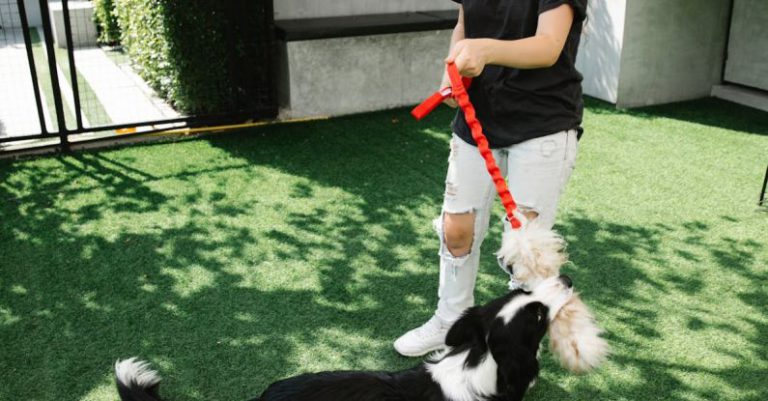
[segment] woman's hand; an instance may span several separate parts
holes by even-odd
[[[488,61],[488,56],[489,44],[487,39],[464,39],[456,43],[451,50],[450,55],[445,59],[446,63],[454,62],[461,76],[468,77],[477,77],[482,73]]]
[[[441,84],[439,88],[441,90],[448,87],[448,88],[452,87],[452,85],[450,79],[448,75],[447,70],[445,70],[443,76]],[[458,103],[453,97],[449,97],[445,99],[444,98],[443,103],[452,108],[454,108],[458,107]]]

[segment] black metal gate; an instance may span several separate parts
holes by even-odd
[[[272,1],[257,1],[263,9],[259,14],[258,26],[242,30],[248,34],[258,31],[264,34],[252,36],[260,50],[257,59],[252,56],[246,60],[258,64],[257,74],[248,74],[249,66],[236,66],[220,73],[229,75],[236,82],[245,82],[252,90],[239,96],[249,96],[248,107],[209,112],[202,114],[180,112],[147,84],[131,66],[131,59],[117,48],[100,46],[95,43],[96,28],[91,16],[92,3],[88,1],[0,0],[0,153],[26,148],[50,148],[67,151],[75,144],[114,140],[174,129],[238,123],[254,120],[274,118],[277,114],[277,106],[274,63],[275,55]],[[236,53],[242,49],[233,48],[227,50]],[[228,13],[236,14],[238,10],[227,9]]]

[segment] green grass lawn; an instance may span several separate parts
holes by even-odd
[[[0,164],[0,400],[115,400],[110,368],[116,359],[136,355],[153,361],[165,378],[161,391],[171,400],[244,400],[259,393],[271,381],[301,372],[334,369],[401,369],[419,362],[396,355],[390,344],[398,335],[428,319],[436,303],[438,242],[430,221],[439,214],[448,152],[450,110],[442,109],[421,124],[411,121],[405,109],[317,122],[272,126],[201,139]],[[574,376],[558,366],[548,352],[543,352],[541,377],[528,400],[767,400],[768,360],[768,213],[755,205],[768,158],[768,115],[715,100],[702,101],[620,113],[599,102],[589,101],[577,168],[561,203],[558,228],[567,238],[572,262],[565,269],[606,330],[614,352],[608,363],[594,375]],[[479,303],[504,293],[506,281],[491,255],[499,247],[499,220],[486,241],[477,289]]]

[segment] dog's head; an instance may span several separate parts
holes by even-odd
[[[540,342],[546,333],[550,322],[571,297],[573,293],[572,282],[567,276],[560,276],[545,280],[531,292],[516,290],[483,306],[469,308],[451,327],[446,337],[447,352],[428,367],[432,376],[441,386],[444,392],[455,399],[472,399],[503,395],[507,396],[518,395],[522,396],[538,375],[538,365],[537,356]]]
[[[573,285],[571,280],[567,275],[552,277],[542,281],[530,292],[523,291],[510,299],[501,307],[492,323],[489,338],[496,336],[500,340],[506,343],[514,343],[537,349],[540,342],[550,323],[573,295]]]
[[[522,284],[525,289],[534,289],[545,279],[558,276],[562,265],[568,260],[565,251],[565,241],[561,236],[552,230],[541,227],[535,219],[521,229],[504,232],[501,249],[497,252],[497,256],[503,269],[514,275],[515,279]]]

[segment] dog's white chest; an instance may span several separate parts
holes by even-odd
[[[428,365],[428,369],[433,378],[440,386],[445,396],[452,401],[474,401],[494,395],[497,391],[497,364],[490,354],[486,354],[481,363],[472,369],[465,366],[465,361],[469,351],[465,351],[459,354],[448,357],[433,365]]]

